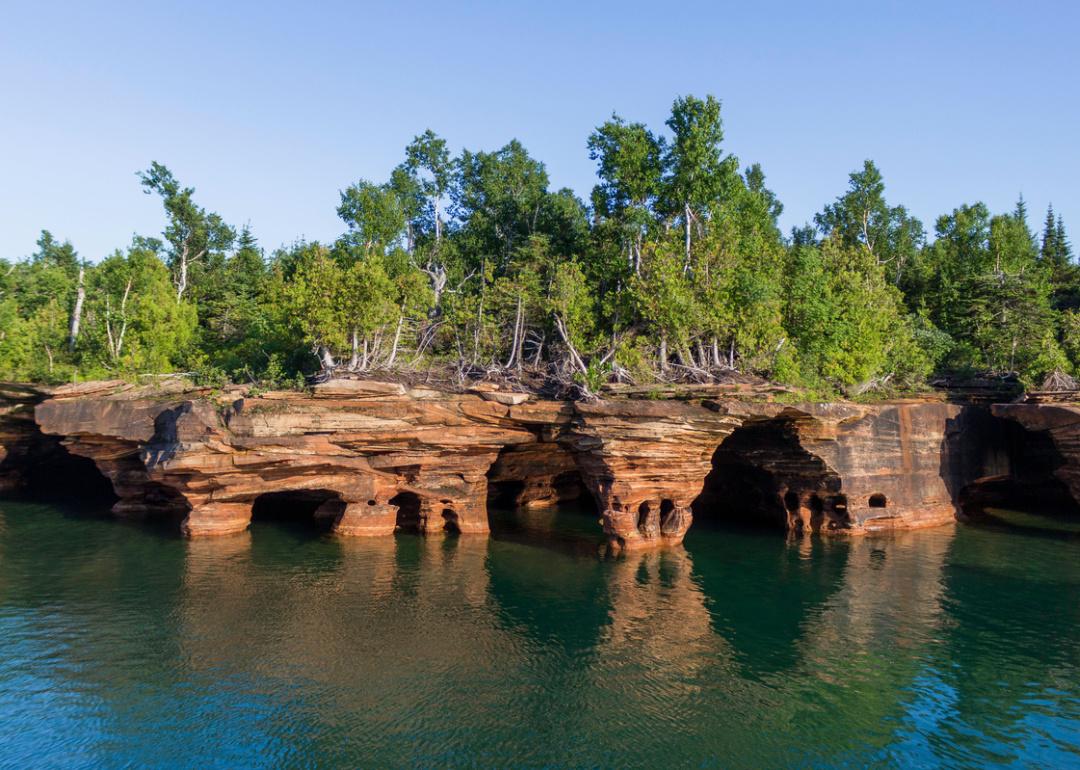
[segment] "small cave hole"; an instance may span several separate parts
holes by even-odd
[[[795,491],[788,491],[784,496],[784,503],[785,507],[788,511],[793,513],[798,512],[800,503],[799,496]]]
[[[512,510],[516,508],[518,500],[525,487],[524,481],[518,480],[505,480],[488,483],[488,506],[500,510]]]
[[[659,511],[660,519],[661,530],[666,526],[676,508],[675,503],[670,499],[663,499],[661,502]]]
[[[448,532],[460,534],[459,518],[457,513],[453,510],[449,508],[444,508],[441,515],[444,521],[443,529]]]
[[[830,520],[828,525],[830,529],[844,528],[850,525],[850,519],[848,509],[848,503],[846,495],[839,494],[832,497],[831,502],[831,513]]]
[[[887,500],[885,495],[880,493],[875,493],[870,496],[868,502],[869,507],[874,508],[887,508]]]
[[[640,530],[648,525],[649,515],[651,511],[650,502],[646,501],[640,504],[638,508],[637,526]]]

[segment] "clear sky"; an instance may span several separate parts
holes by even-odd
[[[343,230],[335,214],[339,190],[361,177],[383,181],[412,137],[430,126],[458,149],[495,149],[515,136],[547,167],[553,187],[570,186],[586,199],[595,178],[585,139],[612,111],[661,129],[675,95],[713,93],[722,100],[727,148],[745,164],[759,161],[785,207],[783,228],[806,221],[846,188],[847,174],[869,157],[883,170],[890,202],[904,204],[932,230],[934,218],[964,202],[983,200],[995,211],[1008,210],[1022,191],[1037,228],[1050,201],[1063,214],[1073,242],[1080,246],[1080,2],[945,2],[562,2],[177,2],[7,2],[0,19],[0,257],[29,255],[40,228],[48,228],[94,260],[129,242],[132,233],[157,234],[165,221],[157,200],[142,194],[134,173],[158,159],[197,191],[197,201],[237,225],[248,223],[268,250],[298,238],[331,239]]]

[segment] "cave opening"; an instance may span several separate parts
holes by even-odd
[[[494,538],[569,551],[595,551],[596,543],[603,538],[603,529],[598,520],[595,498],[587,486],[572,453],[555,442],[538,442],[533,444],[503,448],[487,473],[488,488],[487,507],[490,532]]]
[[[639,505],[638,509],[637,528],[642,529],[648,526],[649,519],[649,515],[651,512],[651,504],[646,500]]]
[[[540,443],[517,447],[504,447],[487,473],[488,488],[487,501],[489,510],[510,511],[525,509],[548,509],[563,507],[592,515],[597,511],[595,502],[570,452],[555,443]]]
[[[671,515],[674,512],[676,507],[674,501],[670,499],[663,499],[661,502],[659,511],[660,519],[660,525],[661,531],[665,531]]]
[[[48,446],[41,447],[40,454],[28,463],[23,473],[24,484],[23,491],[34,498],[62,501],[74,501],[96,507],[108,507],[114,505],[119,499],[110,480],[101,472],[95,462],[89,458],[73,454],[60,441],[50,441]]]
[[[402,491],[389,500],[390,505],[397,507],[397,511],[395,525],[397,530],[409,532],[419,532],[421,528],[421,501],[419,496],[413,492]]]
[[[321,533],[329,532],[344,512],[346,505],[338,493],[331,490],[291,490],[264,494],[257,497],[252,504],[252,522],[270,522],[292,528]]]
[[[962,517],[969,522],[986,523],[1011,529],[1049,532],[1074,530],[1080,517],[1080,504],[1057,472],[1066,462],[1048,431],[1030,430],[1011,419],[982,414],[977,424],[969,425],[961,450],[975,466],[968,471],[969,480],[960,489],[957,497]]]
[[[441,515],[444,523],[443,530],[449,533],[460,534],[459,518],[457,513],[453,510],[449,508],[443,508]]]
[[[805,449],[800,443],[794,421],[786,417],[745,423],[734,431],[722,442],[713,455],[711,468],[700,493],[691,506],[696,522],[715,525],[730,525],[763,530],[780,531],[845,527],[849,524],[846,498],[840,492],[840,477],[828,468],[823,460]]]
[[[514,510],[517,506],[518,500],[525,488],[525,481],[518,479],[500,479],[495,481],[489,480],[487,503],[489,508],[495,508],[501,510]]]

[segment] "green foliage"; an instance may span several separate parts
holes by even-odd
[[[223,254],[233,243],[235,231],[223,221],[221,217],[196,205],[193,199],[194,189],[182,187],[168,168],[154,161],[148,170],[137,174],[146,194],[156,193],[160,196],[168,220],[163,235],[167,244],[166,259],[172,273],[177,297],[182,299],[191,286],[200,287],[215,263],[219,263]]]
[[[911,320],[904,311],[900,294],[886,279],[883,267],[868,250],[855,246],[846,246],[837,233],[818,246],[803,246],[793,249],[787,293],[786,327],[793,336],[803,377],[808,382],[825,381],[847,386],[891,376],[908,381],[917,380],[929,371],[929,355],[919,346]]]
[[[825,236],[836,234],[845,247],[862,247],[882,265],[890,282],[900,286],[906,276],[906,270],[916,258],[925,240],[923,226],[918,220],[910,217],[903,206],[889,207],[884,198],[885,187],[882,175],[873,162],[866,159],[862,170],[849,175],[849,190],[815,217],[815,222]]]
[[[258,388],[304,388],[304,374],[320,370],[378,371],[443,363],[467,369],[534,370],[594,394],[610,379],[647,384],[683,379],[704,381],[732,368],[804,387],[800,395],[877,394],[919,388],[935,371],[1016,371],[1029,383],[1058,367],[1080,374],[1080,273],[1061,217],[1049,209],[1038,237],[1028,229],[1026,203],[996,217],[983,203],[963,205],[937,220],[933,242],[905,208],[886,199],[885,179],[871,160],[850,175],[848,188],[787,240],[776,225],[783,208],[758,163],[744,167],[724,150],[720,102],[713,96],[676,98],[662,133],[612,114],[585,142],[599,176],[588,206],[568,189],[550,190],[546,167],[514,139],[495,151],[463,151],[454,157],[445,140],[429,130],[413,138],[387,181],[360,181],[341,192],[338,210],[345,232],[330,244],[298,242],[265,255],[248,227],[238,231],[196,203],[193,191],[157,162],[138,175],[144,190],[161,198],[164,220],[159,237],[136,237],[129,247],[95,263],[82,260],[71,245],[43,230],[32,255],[0,264],[0,378],[61,382],[81,378],[189,372],[196,382],[213,388],[234,379]]]
[[[91,363],[90,370],[102,369],[119,373],[157,373],[174,371],[184,366],[185,361],[193,352],[198,327],[195,306],[175,296],[168,270],[154,251],[137,242],[124,253],[118,251],[105,259],[96,267],[89,286],[86,319],[87,338],[84,359]]]
[[[376,185],[370,182],[362,180],[341,193],[341,202],[337,211],[339,216],[348,226],[351,238],[369,252],[390,247],[396,243],[405,229],[406,219],[406,209],[399,195],[399,191],[388,185]]]

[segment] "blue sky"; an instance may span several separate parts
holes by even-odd
[[[138,233],[155,235],[164,225],[158,201],[142,194],[134,173],[156,159],[197,190],[197,201],[238,225],[248,222],[267,249],[301,238],[330,240],[343,230],[335,215],[338,191],[359,178],[385,179],[411,137],[430,126],[455,148],[495,149],[515,136],[547,166],[553,187],[569,186],[586,198],[595,178],[585,139],[613,111],[661,129],[675,95],[713,93],[723,101],[727,148],[745,163],[760,162],[784,205],[783,227],[804,222],[845,189],[848,173],[869,156],[883,169],[889,201],[906,205],[932,229],[934,218],[962,203],[983,200],[995,211],[1008,210],[1022,191],[1036,228],[1051,200],[1080,246],[1080,52],[1080,2],[650,2],[436,3],[42,2],[5,4],[0,28],[0,257],[30,254],[40,228],[71,240],[83,255],[97,260]]]

